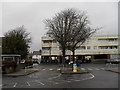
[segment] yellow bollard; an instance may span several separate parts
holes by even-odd
[[[77,65],[75,64],[73,64],[73,72],[77,72]]]

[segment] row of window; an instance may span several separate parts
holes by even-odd
[[[105,39],[98,39],[98,41],[103,42],[111,42],[118,41],[118,38],[107,38]]]
[[[82,46],[76,49],[79,50],[83,50],[96,49],[118,49],[118,46]],[[61,50],[61,48],[55,47],[44,47],[41,49],[46,50]]]
[[[90,39],[85,42],[98,42],[96,41],[101,42],[113,42],[118,41],[118,38],[103,38],[99,39]],[[43,40],[43,43],[57,43],[57,41],[53,40]]]

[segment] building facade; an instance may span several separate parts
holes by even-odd
[[[81,47],[75,50],[75,55],[77,59],[83,59],[87,58],[92,59],[113,59],[120,58],[119,51],[120,46],[119,46],[118,42],[119,40],[119,36],[117,35],[92,35],[94,36],[90,37],[90,39],[86,40],[86,42],[82,45],[81,46]],[[60,62],[62,54],[61,49],[60,51],[60,46],[58,42],[54,40],[55,39],[49,36],[43,36],[42,39],[42,53],[41,55],[43,59],[50,59],[48,58],[53,57],[59,60],[59,62]],[[70,56],[68,57],[69,59],[72,54],[72,52],[68,50],[66,50],[66,56]]]

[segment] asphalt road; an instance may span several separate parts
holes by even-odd
[[[107,66],[104,64],[82,64],[81,67],[81,69],[84,69],[89,71],[91,73],[85,74],[77,74],[73,75],[67,74],[64,75],[60,74],[60,66],[62,65],[41,65],[35,67],[39,69],[39,71],[32,74],[26,76],[12,77],[2,77],[2,87],[5,88],[118,88],[118,73],[107,71],[106,71],[103,69]],[[116,67],[116,65],[112,65],[112,67]]]

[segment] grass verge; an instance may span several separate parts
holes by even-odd
[[[77,68],[77,72],[73,72],[73,69],[71,68],[63,68],[61,71],[62,74],[80,74],[89,73],[89,72],[85,70],[81,70],[80,68]]]

